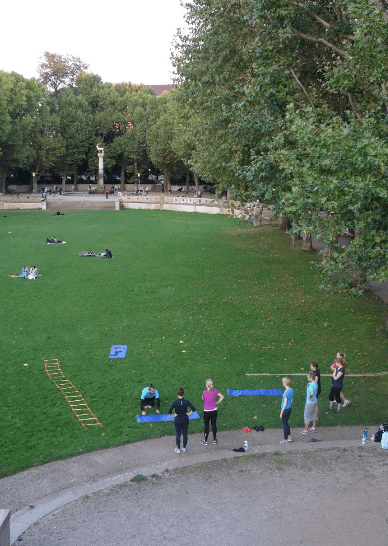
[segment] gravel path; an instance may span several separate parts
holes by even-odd
[[[371,541],[378,546],[388,546],[388,497],[386,493],[385,474],[388,453],[379,444],[368,441],[366,446],[361,446],[362,427],[321,428],[316,434],[305,437],[294,431],[294,442],[280,446],[281,431],[276,429],[246,434],[241,431],[231,431],[220,434],[219,445],[200,446],[198,434],[189,435],[189,453],[173,454],[173,437],[166,437],[83,455],[63,461],[58,461],[0,480],[0,496],[3,508],[11,508],[11,543],[27,546],[93,546],[140,545],[155,542],[160,546],[180,545],[201,546],[215,541],[222,546],[237,545],[325,545],[333,542],[363,546]],[[246,438],[250,441],[247,453],[235,453],[232,448],[242,446]]]

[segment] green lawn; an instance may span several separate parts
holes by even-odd
[[[48,211],[2,211],[0,236],[3,250],[1,265],[1,373],[0,404],[2,419],[0,477],[46,462],[93,450],[173,433],[173,423],[138,424],[140,390],[152,381],[161,394],[163,414],[167,412],[179,385],[187,388],[187,396],[202,413],[201,396],[206,378],[211,375],[217,388],[226,395],[226,388],[281,388],[280,377],[247,377],[245,373],[289,373],[307,371],[311,360],[319,362],[322,373],[327,373],[337,351],[346,352],[349,373],[385,371],[387,358],[386,307],[371,294],[357,300],[330,296],[318,290],[320,280],[309,262],[317,256],[290,249],[289,237],[273,226],[256,228],[225,217],[176,212],[123,210],[71,212],[57,218]],[[386,421],[387,378],[346,378],[344,390],[352,404],[339,415],[324,413],[331,380],[323,377],[319,426],[361,424],[378,424]],[[281,427],[278,397],[227,397],[219,409],[219,431],[262,423],[266,427]],[[46,374],[43,359],[58,356],[63,373],[76,386],[104,427],[82,428],[65,399]],[[295,395],[290,427],[302,427],[306,379],[298,376],[294,380]],[[36,281],[8,278],[10,273],[19,273],[24,264],[37,266],[41,275]],[[79,257],[79,251],[103,251],[107,245],[117,257],[112,260]],[[112,344],[128,344],[126,359],[108,359]],[[54,235],[68,243],[61,246],[45,245],[46,237]],[[202,421],[191,421],[190,432],[202,431]]]

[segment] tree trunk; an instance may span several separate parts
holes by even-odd
[[[171,191],[171,185],[170,176],[167,172],[165,173],[164,174],[164,181],[165,189],[167,189],[167,191]]]
[[[185,193],[188,194],[189,194],[189,187],[190,175],[188,171],[186,174],[186,186]]]
[[[291,234],[292,246],[294,247],[296,243],[296,241],[300,239],[300,237],[298,233],[293,233]],[[298,226],[298,224],[299,216],[294,216],[293,219],[292,224],[292,228],[294,228],[294,226]]]
[[[62,189],[63,193],[65,191],[67,176],[65,173],[62,177]]]
[[[42,172],[39,172],[40,164],[36,165],[35,171],[33,173],[33,178],[35,178],[35,184],[37,185],[39,180],[43,175],[46,171],[44,168]],[[34,181],[33,182],[34,184]]]
[[[312,240],[311,235],[304,235],[303,240],[303,250],[306,251],[312,251]]]
[[[125,184],[125,169],[124,164],[121,168],[120,181],[121,185],[121,189],[124,190]]]
[[[74,181],[75,192],[76,191],[78,191],[78,172],[77,167],[75,164],[73,167]]]
[[[195,189],[196,193],[198,194],[199,190],[199,178],[198,173],[194,172]]]
[[[0,177],[0,191],[4,196],[6,189],[6,179],[7,175],[5,174],[1,174]]]
[[[328,264],[329,264],[331,259],[331,255],[332,251],[330,246],[324,246],[322,254],[323,258],[323,261]],[[338,241],[340,236],[340,234],[336,234],[338,235],[333,236],[333,246],[338,245]]]
[[[136,180],[137,180],[136,185],[137,190],[139,190],[139,185],[140,177],[138,175],[138,169],[137,162],[135,159],[134,165]]]
[[[294,247],[296,243],[299,239],[299,234],[295,233],[293,233],[291,234],[292,246]]]

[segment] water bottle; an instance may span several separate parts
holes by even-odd
[[[244,448],[246,452],[248,449],[248,441],[245,441]]]
[[[367,438],[367,428],[365,428],[363,433],[362,444],[363,445],[365,445]]]

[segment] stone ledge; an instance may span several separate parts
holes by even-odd
[[[10,546],[10,510],[4,509],[0,509],[0,546]]]

